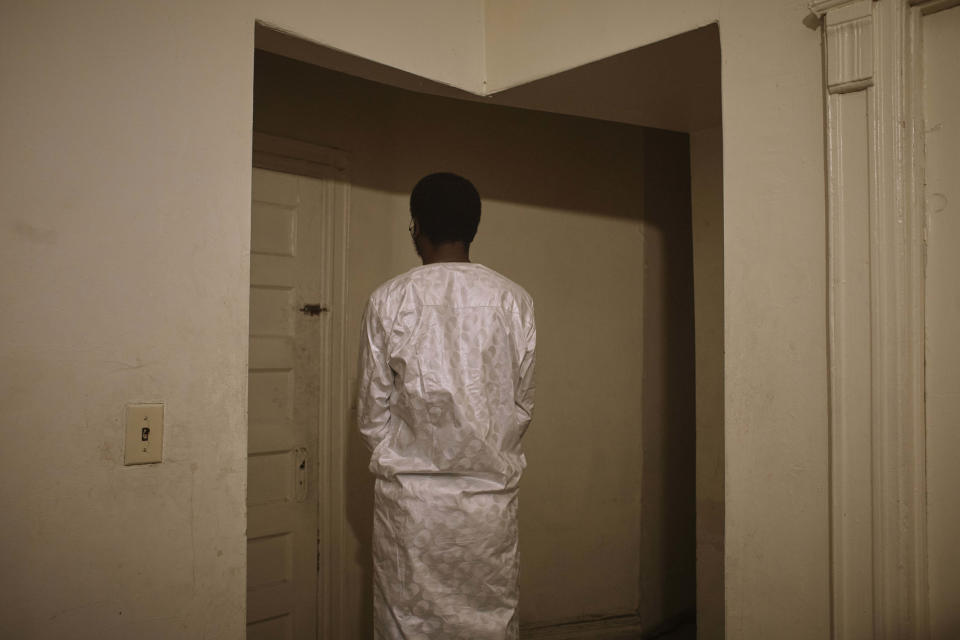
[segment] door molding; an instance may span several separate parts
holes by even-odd
[[[342,610],[341,595],[344,590],[344,565],[341,553],[346,535],[344,469],[345,430],[349,420],[349,384],[343,372],[347,371],[346,306],[348,290],[347,266],[350,200],[349,158],[345,151],[296,140],[254,132],[252,162],[254,167],[326,180],[324,198],[329,198],[322,245],[322,300],[318,301],[326,310],[320,336],[320,348],[325,354],[320,375],[320,398],[330,398],[330,403],[322,403],[319,412],[317,460],[313,477],[317,487],[318,530],[317,535],[318,555],[317,626],[319,638],[342,638]]]
[[[832,638],[923,638],[928,636],[924,371],[924,293],[925,217],[923,200],[922,15],[960,4],[960,0],[821,0],[810,3],[811,11],[822,20],[827,161],[831,552]]]

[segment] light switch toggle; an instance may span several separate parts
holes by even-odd
[[[162,462],[163,413],[164,405],[160,403],[152,404],[130,404],[126,406],[125,417],[125,432],[124,465],[131,465]]]

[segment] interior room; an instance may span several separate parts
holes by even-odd
[[[3,3],[0,13],[0,471],[0,636],[7,638],[123,638],[204,640],[305,633],[285,611],[290,593],[317,612],[305,637],[356,638],[369,623],[366,452],[352,436],[351,389],[359,308],[373,286],[416,263],[407,232],[406,196],[414,180],[440,163],[472,175],[489,205],[473,254],[532,290],[543,329],[539,404],[527,444],[529,464],[520,492],[524,635],[535,638],[609,638],[657,633],[695,608],[698,638],[777,639],[958,638],[958,417],[956,149],[958,11],[957,0],[406,0],[88,0]],[[303,409],[286,401],[299,384],[318,396]],[[289,336],[303,329],[317,349],[292,350]],[[316,544],[293,545],[292,521]],[[301,203],[319,215],[294,227]],[[292,268],[294,254],[320,267]],[[689,467],[692,415],[695,464]]]
[[[353,401],[360,319],[368,295],[378,284],[419,264],[409,236],[409,191],[420,177],[438,170],[468,175],[483,196],[482,224],[470,258],[521,282],[534,297],[538,320],[537,411],[524,443],[529,464],[521,486],[521,622],[525,637],[554,637],[559,628],[573,638],[615,633],[644,638],[692,626],[697,614],[698,454],[705,486],[700,489],[701,572],[706,616],[721,591],[715,563],[722,549],[722,455],[719,412],[696,387],[693,204],[700,208],[698,239],[704,265],[719,259],[719,226],[719,85],[716,28],[708,28],[525,85],[486,99],[260,28],[255,62],[253,275],[270,252],[267,227],[283,203],[268,203],[273,169],[282,172],[311,173],[349,193],[341,205],[343,248],[330,250],[342,255],[342,307],[314,322],[344,323],[338,338],[346,358],[330,375],[345,378],[346,405]],[[341,521],[331,534],[331,577],[341,588],[320,587],[319,606],[329,613],[326,632],[339,637],[369,637],[372,632],[370,544],[373,507],[369,455],[348,410],[320,427],[335,432],[333,448],[303,440],[309,458],[341,472],[339,496],[319,498],[323,521]],[[277,545],[279,530],[267,527],[248,541],[248,637],[269,637],[316,612],[252,605],[283,589],[270,567],[294,551],[296,534]],[[272,428],[269,413],[273,368],[256,369],[251,354],[249,492],[252,523],[271,500],[257,487],[270,485],[263,456],[276,455],[277,445],[257,434]],[[720,316],[716,290],[701,295],[703,382],[709,380],[711,325]],[[274,286],[255,282],[251,294],[251,346],[282,334],[256,319],[258,300]],[[682,87],[663,71],[668,58],[697,72]],[[312,173],[311,162],[332,165],[332,174]],[[318,293],[325,307],[336,294],[332,288]],[[700,154],[691,165],[691,128]],[[320,486],[331,472],[319,468]],[[639,126],[641,121],[675,129]],[[672,93],[673,109],[661,98]]]

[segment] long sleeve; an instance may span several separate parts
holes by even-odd
[[[394,387],[394,374],[388,363],[389,356],[386,346],[386,334],[375,307],[371,300],[364,313],[361,332],[357,410],[359,430],[372,451],[386,437],[390,418],[390,397]]]
[[[536,326],[531,312],[529,323],[525,333],[525,348],[519,369],[519,374],[515,396],[515,403],[517,410],[521,438],[531,421],[534,407],[535,385],[534,379],[536,340]]]

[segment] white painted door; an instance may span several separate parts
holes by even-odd
[[[926,377],[928,537],[931,639],[936,640],[960,637],[960,553],[957,546],[960,539],[960,466],[956,463],[960,455],[960,326],[960,168],[960,73],[957,62],[960,58],[960,6],[926,15],[922,18],[924,50],[924,92],[926,201],[928,234],[926,278]]]
[[[322,335],[328,314],[309,305],[323,305],[321,285],[324,279],[322,258],[328,185],[324,180],[259,169],[253,169],[250,314],[247,589],[247,639],[317,639],[317,476],[316,469],[319,419]]]

